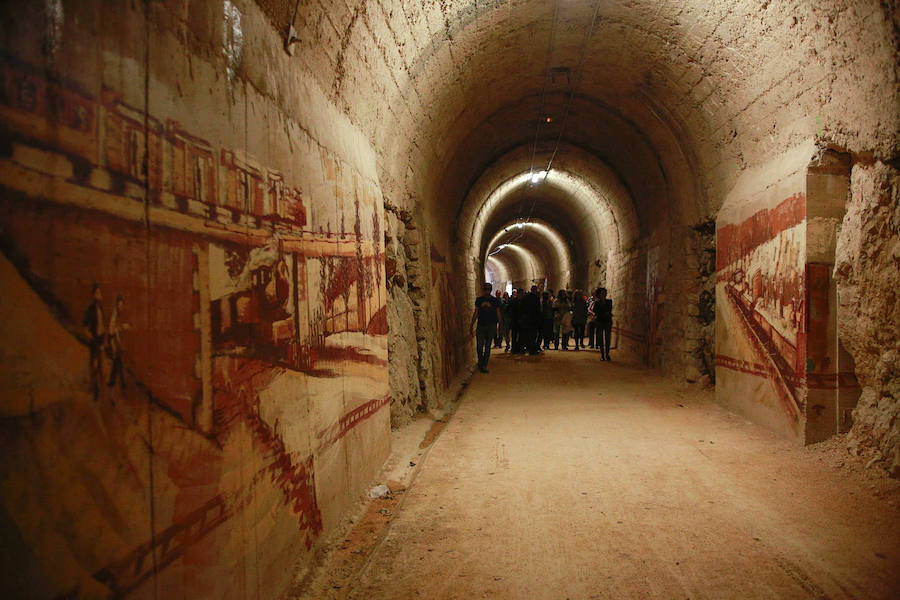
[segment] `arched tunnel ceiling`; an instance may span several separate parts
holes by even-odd
[[[537,260],[537,277],[547,278],[551,286],[555,288],[568,283],[573,269],[571,249],[566,239],[550,222],[536,218],[526,222],[508,221],[484,245],[487,263],[493,257],[502,261],[510,252],[510,246],[518,246],[530,251]],[[524,273],[520,273],[509,267],[510,280],[518,281],[532,277]]]
[[[558,260],[556,269],[548,273],[552,279],[563,278],[577,285],[587,284],[590,264],[599,259],[605,260],[610,252],[627,251],[638,237],[640,228],[631,197],[611,169],[592,155],[577,148],[564,147],[565,153],[543,180],[533,184],[529,169],[531,154],[527,147],[510,152],[501,160],[491,165],[471,187],[458,215],[452,219],[458,224],[457,238],[468,243],[467,261],[474,263],[476,273],[480,261],[494,241],[496,234],[513,223],[536,221],[546,224],[568,243],[570,269],[560,269]],[[571,270],[570,278],[565,277],[564,270]]]
[[[559,169],[576,157],[582,164],[587,161],[586,155],[603,163],[603,168],[612,172],[634,201],[636,210],[649,221],[659,215],[658,207],[670,195],[669,188],[676,184],[681,185],[680,193],[682,197],[698,198],[698,191],[690,187],[689,180],[673,181],[677,174],[666,171],[662,157],[642,132],[609,108],[581,98],[574,99],[569,112],[566,141],[556,144],[561,125],[558,111],[550,124],[541,124],[540,128],[544,135],[535,147],[534,140],[538,124],[534,114],[535,98],[526,98],[516,105],[494,114],[470,133],[447,163],[439,194],[443,197],[455,198],[465,194],[472,185],[472,174],[480,175],[485,166],[508,158],[509,154],[516,152],[520,159],[516,162],[526,170],[546,168],[552,156],[552,166]],[[700,206],[685,207],[684,221],[693,222],[702,214]],[[530,123],[530,127],[512,131],[508,128],[510,122]],[[597,139],[616,141],[605,146],[598,144]],[[583,169],[583,175],[590,176],[589,170]]]
[[[302,3],[294,20],[301,40],[299,56],[320,85],[369,138],[377,154],[385,193],[404,202],[437,198],[450,214],[463,200],[467,187],[507,150],[534,138],[548,69],[559,69],[548,86],[544,109],[558,115],[570,88],[576,95],[562,140],[596,155],[611,166],[632,195],[641,220],[658,211],[675,211],[685,221],[714,212],[742,169],[812,138],[891,159],[897,154],[900,123],[895,17],[889,4],[871,0],[787,0],[767,2],[695,0],[456,0],[391,2],[362,0],[348,3]],[[288,0],[261,0],[279,30],[296,3]],[[546,152],[558,135],[549,128],[537,132],[539,152]],[[854,33],[867,31],[864,41]]]
[[[493,282],[508,282],[512,281],[510,274],[510,270],[507,259],[506,261],[504,257],[489,257],[485,264],[486,272],[486,280]]]
[[[537,255],[532,247],[518,243],[514,243],[507,246],[486,261],[486,267],[489,272],[498,262],[501,268],[498,272],[503,274],[506,279],[497,281],[512,281],[518,286],[524,286],[529,287],[543,277],[544,262],[541,256]]]

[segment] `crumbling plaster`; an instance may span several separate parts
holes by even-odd
[[[900,300],[900,174],[896,166],[878,162],[858,162],[851,171],[851,191],[845,216],[837,238],[837,261],[835,266],[838,300],[838,324],[841,341],[852,354],[862,393],[853,415],[853,427],[850,434],[852,448],[885,467],[894,477],[900,476]]]

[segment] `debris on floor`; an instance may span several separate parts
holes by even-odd
[[[369,497],[373,499],[383,499],[392,497],[392,492],[388,486],[384,484],[380,484],[372,488],[369,493]]]

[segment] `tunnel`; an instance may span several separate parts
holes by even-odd
[[[896,1],[872,0],[11,0],[0,5],[0,377],[2,381],[0,593],[4,598],[238,599],[427,597],[440,598],[895,597],[900,589],[900,307],[900,12]],[[603,287],[611,300],[609,362],[593,349],[525,355],[489,349],[490,374],[476,371],[476,326],[493,323],[485,283],[493,294],[519,289],[592,296]]]

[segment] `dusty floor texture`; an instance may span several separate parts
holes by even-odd
[[[847,454],[843,438],[801,449],[715,405],[709,392],[678,386],[634,366],[600,362],[594,352],[550,352],[536,358],[494,354],[488,375],[475,375],[456,412],[430,447],[429,423],[419,423],[395,440],[395,452],[384,473],[395,496],[363,505],[350,527],[325,556],[319,571],[295,592],[297,598],[501,598],[505,599],[676,598],[897,598],[900,591],[900,485]],[[402,437],[424,439],[421,450]]]

